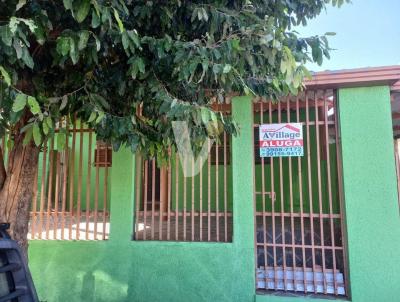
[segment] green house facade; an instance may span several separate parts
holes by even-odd
[[[182,160],[176,151],[171,150],[171,159],[168,167],[160,167],[125,148],[112,153],[96,144],[95,134],[82,129],[71,135],[62,152],[51,145],[41,156],[38,178],[38,193],[32,209],[29,255],[29,263],[40,300],[49,302],[62,301],[207,301],[274,302],[344,300],[359,302],[374,301],[400,301],[400,216],[396,170],[397,130],[396,120],[397,106],[400,101],[400,66],[317,73],[305,84],[306,90],[297,96],[288,96],[277,103],[245,96],[235,97],[215,106],[216,110],[233,116],[240,128],[240,134],[230,138],[224,133],[218,141],[209,143],[209,156],[203,161],[194,159]],[[283,132],[295,139],[281,140],[278,133],[265,144],[258,139],[272,125],[277,125],[272,132],[277,133],[286,127]],[[285,145],[292,154],[273,153],[260,158],[260,149],[277,150]]]

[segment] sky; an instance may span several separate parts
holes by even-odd
[[[309,21],[306,27],[301,27],[296,29],[303,36],[321,35],[327,32],[335,32],[337,36],[329,37],[330,47],[336,49],[331,52],[331,59],[323,62],[322,67],[315,64],[308,64],[307,67],[313,71],[346,69],[353,68],[393,65],[400,65],[400,0],[352,0],[351,4],[345,4],[340,8],[329,7],[316,18]]]

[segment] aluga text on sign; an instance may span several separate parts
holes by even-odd
[[[260,153],[260,157],[275,157],[302,156],[304,155],[303,140],[303,132],[301,123],[279,123],[275,124],[264,124],[260,125],[259,138]]]

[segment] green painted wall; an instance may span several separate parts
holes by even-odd
[[[126,148],[115,154],[113,160],[111,196],[111,227],[110,240],[105,242],[88,242],[32,241],[30,249],[30,265],[39,295],[43,301],[168,301],[175,302],[198,301],[283,302],[308,301],[321,302],[326,300],[303,297],[293,297],[274,295],[255,295],[254,284],[254,247],[253,164],[253,137],[251,101],[247,98],[234,98],[233,113],[241,127],[240,136],[232,140],[232,192],[234,223],[233,243],[147,242],[131,241],[134,222],[134,192],[133,179],[135,164],[134,158]],[[343,89],[339,91],[339,104],[344,194],[349,249],[348,253],[350,269],[351,300],[357,302],[380,301],[397,302],[400,296],[400,225],[393,151],[388,87]]]
[[[127,149],[114,154],[111,180],[113,184],[111,195],[111,227],[110,240],[106,242],[83,242],[33,241],[30,248],[30,265],[40,298],[48,302],[61,301],[183,301],[240,301],[249,302],[254,301],[254,269],[253,172],[253,167],[247,163],[253,162],[252,137],[252,106],[249,98],[238,98],[234,100],[233,113],[241,126],[241,135],[232,141],[232,153],[233,159],[232,176],[233,182],[238,184],[232,190],[234,220],[234,243],[131,242],[133,226],[134,194],[133,180],[135,161]]]
[[[357,302],[396,301],[400,301],[400,221],[397,194],[390,101],[389,87],[371,87],[367,88],[339,89],[339,109],[341,128],[343,172],[349,255],[351,292],[352,300]]]

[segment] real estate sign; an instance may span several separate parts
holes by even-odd
[[[281,157],[302,156],[304,155],[303,140],[303,132],[301,123],[280,123],[276,124],[264,124],[260,125],[259,131],[259,135],[260,157]]]

